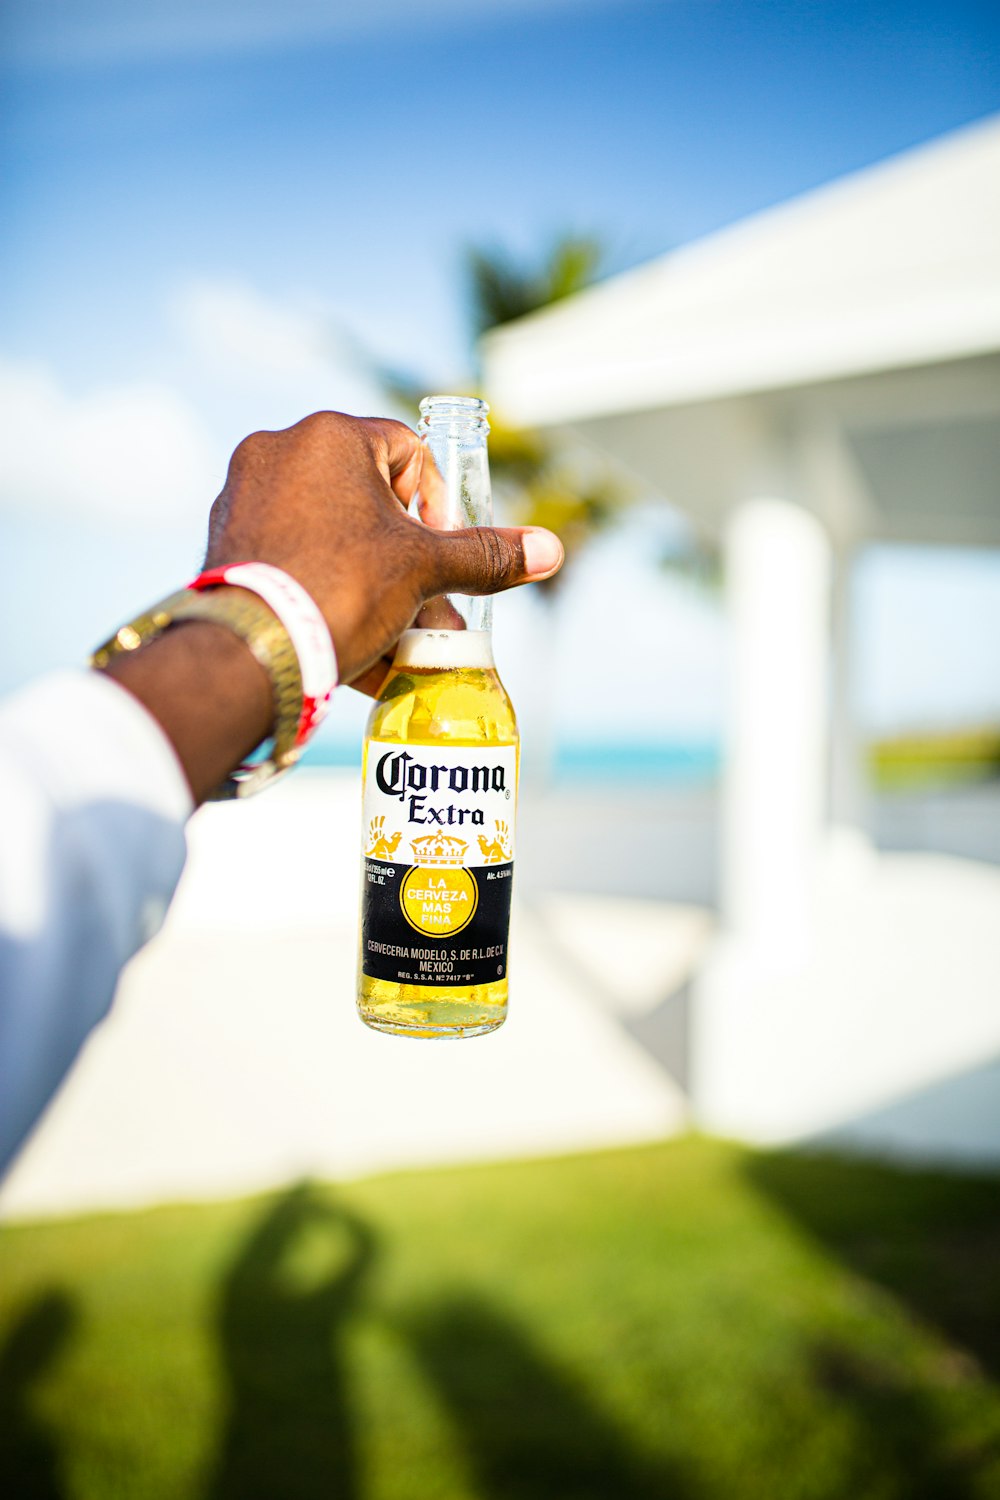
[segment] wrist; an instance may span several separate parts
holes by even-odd
[[[274,725],[274,698],[268,674],[242,639],[225,626],[211,621],[185,621],[170,627],[163,635],[136,650],[116,655],[101,669],[134,696],[158,722],[178,755],[196,803],[200,804],[272,732]]]
[[[261,600],[280,627],[280,643],[271,631],[265,641],[256,634],[247,638],[255,655],[271,668],[278,705],[276,717],[281,747],[275,746],[278,770],[294,763],[302,748],[325,717],[338,676],[337,660],[330,629],[314,599],[293,576],[273,565],[255,561],[209,566],[188,587],[188,595],[209,600],[208,615],[215,613],[215,601],[228,595],[253,601],[259,615]],[[295,723],[288,726],[288,692],[295,687]],[[289,646],[294,657],[293,670],[279,670],[278,656],[286,657]],[[235,622],[232,609],[223,609],[234,629],[246,634],[246,626]],[[202,604],[185,612],[204,615],[206,607]]]
[[[328,627],[313,599],[291,576],[271,564],[239,563],[206,570],[186,587],[166,597],[123,626],[93,653],[92,664],[99,668],[161,640],[183,623],[212,623],[244,644],[270,682],[272,708],[265,728],[241,750],[243,756],[271,732],[272,746],[269,758],[252,764],[227,759],[222,779],[210,794],[215,801],[256,792],[296,763],[306,743],[324,718],[337,677],[336,657]],[[179,723],[186,742],[197,743],[198,703],[206,691],[195,659],[190,658],[181,674],[188,703],[172,702],[170,730]],[[234,734],[206,739],[212,752],[244,742],[250,724],[264,722],[258,714],[242,713],[234,719]],[[123,674],[121,681],[143,692],[149,664],[181,665],[183,655],[175,649],[171,654],[146,655],[143,671]],[[154,681],[152,691],[159,697],[174,697],[169,680],[159,689]],[[226,686],[238,686],[241,674],[246,681],[246,665]],[[202,789],[191,784],[199,797],[206,795]]]

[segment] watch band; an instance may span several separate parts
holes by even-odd
[[[243,639],[270,677],[275,709],[272,750],[267,760],[238,767],[207,799],[226,800],[256,793],[297,762],[305,741],[299,734],[302,712],[302,676],[299,661],[286,626],[260,597],[242,587],[213,587],[202,592],[188,587],[170,595],[122,627],[92,655],[91,664],[101,669],[114,657],[156,639],[172,626],[187,621],[201,620],[225,625]]]

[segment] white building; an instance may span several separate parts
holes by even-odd
[[[722,867],[724,934],[694,984],[692,1069],[694,1117],[707,1128],[765,1141],[828,1137],[926,1156],[1000,1161],[1000,870],[933,856],[877,856],[860,833],[863,791],[852,712],[847,576],[857,548],[875,539],[1000,546],[1000,119],[995,117],[742,222],[491,334],[484,347],[487,392],[498,410],[513,423],[562,428],[615,459],[723,541],[734,647],[724,800]]]

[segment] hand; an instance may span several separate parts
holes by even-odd
[[[454,532],[437,531],[408,515],[405,508],[416,492],[423,462],[432,462],[414,433],[403,424],[386,419],[362,419],[322,411],[283,431],[254,433],[239,445],[231,460],[226,483],[212,509],[206,567],[241,561],[264,561],[283,568],[309,591],[327,620],[337,653],[341,680],[375,692],[386,674],[385,658],[426,601],[445,593],[486,594],[552,576],[563,562],[563,549],[555,534],[538,528],[471,528]]]
[[[252,434],[234,452],[226,483],[211,512],[207,567],[242,561],[264,561],[285,569],[309,591],[328,622],[337,652],[341,680],[375,694],[385,678],[390,650],[426,601],[447,592],[488,593],[554,574],[563,561],[562,545],[552,533],[536,528],[509,529],[473,528],[447,534],[410,517],[404,509],[416,490],[425,453],[415,434],[400,423],[319,412],[287,430]],[[267,674],[236,635],[218,623],[192,622],[170,630],[140,649],[114,658],[105,670],[138,699],[160,723],[177,752],[197,804],[270,733],[274,700]]]

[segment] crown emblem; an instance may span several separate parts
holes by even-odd
[[[430,834],[412,840],[411,845],[416,863],[423,865],[462,865],[467,847],[467,842],[453,836],[442,834]]]

